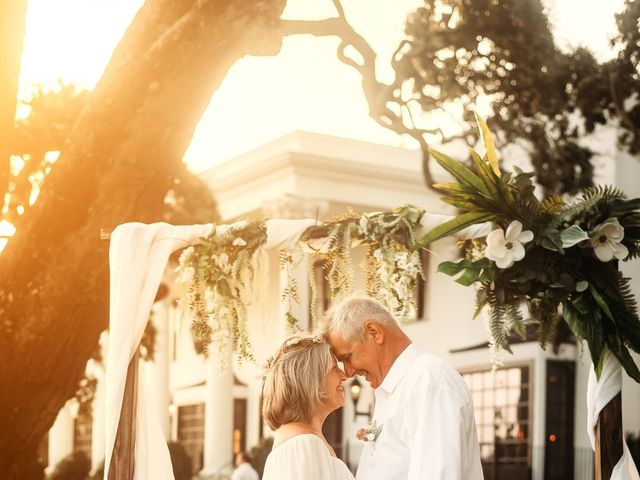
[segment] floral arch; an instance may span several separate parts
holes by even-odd
[[[363,267],[366,292],[382,301],[400,321],[410,315],[413,307],[413,288],[421,272],[419,251],[433,241],[452,234],[465,239],[465,258],[457,262],[443,262],[438,270],[457,277],[457,283],[477,286],[477,312],[485,307],[489,310],[493,346],[508,350],[507,334],[535,322],[543,348],[552,339],[559,320],[565,320],[578,338],[587,341],[593,362],[588,391],[589,432],[593,447],[600,412],[621,392],[621,365],[638,382],[640,374],[627,349],[640,350],[640,325],[633,296],[612,258],[628,260],[640,254],[640,199],[628,200],[615,189],[592,189],[573,205],[555,196],[540,203],[534,196],[529,174],[519,172],[514,176],[500,171],[489,130],[479,119],[486,151],[484,158],[472,151],[474,171],[434,150],[433,156],[457,181],[439,185],[448,195],[444,200],[462,212],[455,218],[426,213],[415,206],[404,206],[390,211],[359,214],[352,212],[321,224],[314,220],[271,220],[223,225],[174,226],[161,223],[149,225],[134,223],[121,225],[112,233],[110,252],[111,282],[110,319],[111,345],[107,357],[107,372],[105,480],[109,476],[130,365],[137,363],[135,355],[156,293],[171,253],[182,248],[177,280],[185,286],[185,301],[192,316],[194,338],[204,352],[212,342],[221,350],[233,350],[243,358],[252,359],[251,343],[246,330],[246,307],[261,276],[265,251],[279,251],[280,268],[287,274],[306,252],[324,259],[333,297],[351,290],[353,274],[351,248],[357,244],[367,247]],[[148,393],[142,379],[136,378],[132,387],[137,396],[133,417],[135,478],[173,479],[169,456],[157,419],[148,406]],[[625,444],[622,456],[613,469],[612,480],[639,478]],[[293,275],[287,275],[288,284],[282,291],[284,303],[295,304],[298,288]],[[292,324],[298,322],[290,308],[285,318]],[[522,303],[528,304],[529,321],[522,315]]]

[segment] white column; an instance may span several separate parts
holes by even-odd
[[[258,378],[254,381],[253,386],[250,382],[248,385],[247,406],[247,421],[246,444],[247,448],[251,448],[259,442],[260,424],[262,421],[259,410],[260,406],[260,398],[262,386],[262,380]]]
[[[104,366],[101,364],[95,364],[93,368],[93,373],[97,381],[95,395],[92,404],[92,431],[91,454],[91,472],[95,471],[104,460],[105,452],[105,383]]]
[[[171,395],[169,381],[170,348],[169,315],[169,300],[166,298],[155,303],[152,308],[152,321],[156,331],[154,350],[154,361],[148,366],[149,374],[148,380],[152,397],[155,403],[155,409],[160,419],[162,430],[166,439],[170,439],[171,430],[170,415],[169,408],[171,399]]]
[[[543,480],[544,474],[544,453],[546,441],[545,437],[546,399],[546,357],[541,349],[536,354],[533,369],[530,373],[530,385],[533,378],[533,408],[531,414],[533,422],[531,435],[533,448],[532,457],[532,480]]]
[[[101,464],[104,460],[105,452],[105,403],[106,399],[105,388],[105,367],[103,362],[91,361],[88,365],[88,373],[96,378],[97,382],[94,397],[92,404],[92,431],[91,454],[91,471],[94,472]],[[104,330],[101,334],[99,340],[101,358],[106,360],[106,355],[109,337],[108,331]]]
[[[59,412],[53,425],[49,431],[48,441],[49,459],[49,466],[54,467],[64,457],[72,453],[74,445],[74,417],[72,413],[74,408],[72,404],[76,400],[69,400]]]
[[[210,475],[231,468],[232,454],[233,404],[232,390],[233,384],[233,376],[231,372],[231,358],[227,360],[228,369],[221,374],[219,367],[220,357],[216,345],[212,344],[209,351],[210,357],[206,364],[205,415],[204,463],[201,475]]]

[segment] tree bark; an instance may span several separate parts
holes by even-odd
[[[165,208],[163,200],[172,183],[201,115],[232,64],[245,54],[270,55],[278,53],[282,40],[275,27],[287,0],[147,0],[130,26],[70,134],[64,148],[37,201],[23,222],[17,225],[17,232],[0,257],[0,373],[4,392],[0,396],[0,477],[7,480],[25,478],[20,472],[35,454],[38,443],[52,424],[60,408],[73,395],[100,333],[107,325],[108,272],[107,243],[100,241],[99,231],[127,221],[157,222]]]

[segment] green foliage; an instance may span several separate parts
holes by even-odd
[[[253,353],[247,330],[247,307],[250,302],[255,271],[259,253],[266,240],[266,228],[263,222],[254,222],[235,226],[220,234],[214,231],[208,238],[203,238],[199,244],[185,249],[181,255],[178,269],[180,282],[186,285],[188,290],[184,300],[189,310],[192,321],[192,332],[196,350],[207,355],[209,344],[214,341],[222,352],[230,348],[237,353],[240,359],[253,360]],[[222,362],[226,356],[221,357]]]
[[[540,0],[425,0],[423,5],[409,16],[405,27],[406,37],[394,60],[398,83],[410,85],[423,111],[443,110],[453,104],[465,106],[465,137],[473,137],[473,111],[477,110],[479,98],[492,98],[494,114],[488,122],[504,144],[523,140],[530,154],[538,182],[547,194],[566,193],[574,194],[593,184],[592,151],[581,144],[581,138],[595,130],[597,126],[613,121],[620,127],[620,146],[635,154],[640,150],[640,103],[625,104],[626,98],[640,98],[640,58],[638,54],[640,1],[626,0],[624,11],[617,16],[618,34],[612,41],[612,48],[620,53],[612,60],[600,63],[588,50],[581,48],[568,52],[556,44],[546,13],[545,3]],[[584,121],[576,124],[576,115]]]
[[[301,330],[299,321],[292,312],[294,305],[301,306],[300,289],[297,281],[294,275],[294,270],[301,262],[303,258],[302,252],[298,246],[297,248],[281,250],[279,256],[279,264],[280,270],[283,274],[287,282],[287,286],[281,290],[281,303],[287,306],[287,311],[285,314],[285,319],[290,330],[297,331]]]
[[[365,245],[367,251],[361,265],[365,278],[364,292],[381,301],[393,314],[398,320],[403,321],[412,317],[415,310],[413,291],[419,276],[423,275],[419,254],[420,246],[414,234],[425,211],[409,205],[388,211],[361,215],[354,212],[329,220],[323,225],[308,229],[301,237],[301,241],[323,261],[322,265],[326,270],[333,298],[349,293],[352,289],[353,269],[350,248],[355,245]],[[316,302],[315,292],[316,287],[312,278],[312,305]],[[320,244],[316,240],[325,238]]]
[[[365,273],[365,291],[382,301],[398,320],[403,321],[414,316],[415,308],[413,293],[419,276],[423,276],[419,251],[420,246],[415,234],[425,211],[409,205],[388,211],[362,215],[352,212],[309,228],[302,233],[298,246],[280,252],[279,265],[288,282],[281,290],[281,300],[287,307],[284,318],[291,330],[299,330],[299,323],[293,312],[294,305],[300,305],[300,288],[293,271],[303,258],[301,247],[321,260],[331,288],[332,299],[351,292],[354,274],[351,253],[352,246],[363,244],[368,248],[362,266]],[[251,302],[259,253],[266,241],[266,228],[263,221],[234,226],[221,234],[213,233],[196,245],[182,251],[177,269],[179,283],[183,284],[186,290],[183,301],[192,320],[191,328],[196,351],[207,355],[210,343],[214,342],[222,352],[231,347],[241,359],[254,360],[247,329],[247,305]],[[317,304],[316,288],[313,276],[310,271],[312,316]]]
[[[16,123],[14,132],[8,136],[12,141],[9,147],[13,156],[8,174],[8,185],[2,185],[2,188],[8,187],[6,191],[2,190],[4,207],[1,217],[13,223],[31,206],[30,198],[41,189],[57,158],[58,152],[62,150],[67,136],[70,132],[79,113],[87,101],[89,91],[80,91],[73,85],[61,83],[49,91],[39,86],[25,106],[30,110],[28,117]]]
[[[495,347],[509,351],[509,336],[512,331],[523,334],[528,324],[536,327],[539,342],[543,348],[554,342],[562,317],[577,337],[587,341],[596,373],[600,375],[605,349],[611,351],[632,378],[640,383],[640,372],[629,354],[629,348],[640,351],[640,325],[635,298],[627,280],[619,273],[617,264],[595,247],[610,248],[610,244],[623,245],[629,251],[624,260],[637,257],[640,247],[640,199],[628,200],[623,192],[611,187],[589,187],[574,204],[568,205],[559,197],[553,196],[540,202],[533,196],[529,175],[521,172],[497,175],[490,166],[488,159],[473,153],[477,174],[439,153],[435,158],[458,182],[438,186],[454,199],[460,215],[427,233],[419,242],[424,244],[490,218],[504,232],[488,239],[484,251],[478,242],[464,244],[465,258],[457,262],[442,262],[437,270],[456,277],[456,281],[464,285],[477,284],[476,316],[483,307],[488,307],[491,341]],[[517,220],[531,233],[533,240],[524,240],[524,257],[498,268],[497,262],[513,248],[515,239],[506,240],[504,233]],[[525,319],[521,313],[522,304],[527,304],[530,318]],[[619,237],[611,232],[619,231]]]

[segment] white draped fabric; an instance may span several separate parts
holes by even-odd
[[[622,390],[622,369],[617,359],[608,351],[606,351],[601,375],[599,380],[597,380],[593,366],[591,368],[588,381],[587,394],[587,410],[588,414],[587,425],[587,429],[592,447],[595,451],[595,429],[601,410]],[[626,443],[623,437],[623,455],[614,468],[612,475],[610,480],[640,480],[640,477],[631,456]]]
[[[128,223],[119,226],[112,232],[109,257],[110,267],[110,338],[106,364],[105,451],[104,480],[108,477],[123,399],[128,366],[139,345],[158,289],[170,255],[173,251],[198,242],[200,238],[208,236],[213,231],[213,225],[174,226],[164,223],[150,224]],[[174,480],[168,449],[159,419],[160,412],[155,412],[142,372],[138,377],[138,394],[135,457],[135,480]],[[305,229],[314,224],[315,220],[268,220],[266,224],[268,240],[265,249],[281,249],[293,246]],[[230,228],[242,226],[238,224],[217,226],[216,234],[224,234]],[[142,361],[140,367],[145,367]]]
[[[109,471],[122,405],[128,366],[139,345],[159,286],[170,255],[173,251],[191,244],[212,231],[213,225],[174,226],[163,223],[148,225],[137,223],[127,223],[117,227],[111,235],[109,259],[110,265],[110,338],[106,366],[105,447],[105,457],[104,480],[108,478]],[[135,458],[135,480],[161,479],[174,480],[174,478],[167,446],[158,417],[158,413],[153,411],[153,403],[148,397],[145,375],[138,375],[138,392]]]

